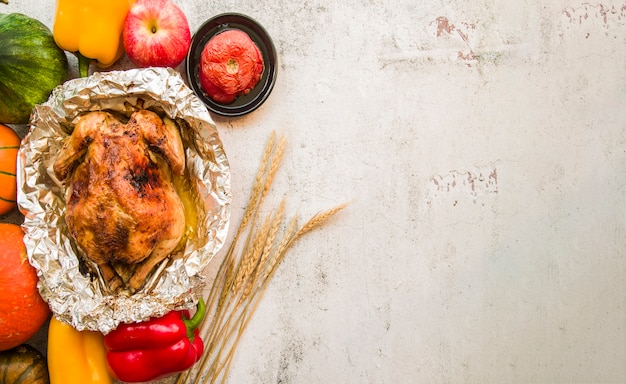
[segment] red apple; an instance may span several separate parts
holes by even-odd
[[[123,30],[123,43],[128,57],[136,66],[144,68],[152,66],[159,67],[175,67],[183,61],[189,49],[191,42],[191,34],[187,18],[180,8],[170,0],[136,0],[131,6],[126,18]]]

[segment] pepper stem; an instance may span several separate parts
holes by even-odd
[[[198,301],[196,311],[194,315],[189,319],[183,317],[183,321],[187,329],[187,337],[193,341],[195,329],[199,327],[205,317],[206,309],[205,302],[201,296]]]
[[[86,57],[79,52],[74,53],[78,60],[78,64],[79,74],[80,77],[87,77],[89,74],[89,69],[91,61],[91,59]]]

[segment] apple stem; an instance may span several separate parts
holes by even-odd
[[[91,61],[91,59],[86,57],[79,52],[75,52],[75,56],[77,57],[78,61],[79,76],[82,77],[87,77],[89,74],[89,69]]]

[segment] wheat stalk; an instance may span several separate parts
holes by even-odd
[[[273,250],[279,248],[284,240],[289,234],[290,230],[289,226],[283,234],[283,238],[279,244],[275,244],[279,227],[283,223],[284,217],[284,213],[285,201],[283,200],[273,221],[270,236],[268,236],[267,240],[260,263],[261,267],[257,268],[253,277],[253,282],[257,282],[267,268],[268,263],[272,262],[273,254]],[[293,224],[295,227],[295,221],[292,220]]]
[[[197,366],[179,375],[177,384],[215,383],[220,377],[224,381],[227,376],[239,341],[254,313],[270,281],[287,252],[299,238],[319,227],[344,208],[346,203],[313,216],[303,225],[299,227],[296,215],[285,226],[285,200],[283,199],[276,210],[271,211],[259,226],[263,202],[270,189],[281,163],[287,142],[283,136],[277,141],[273,131],[269,138],[253,183],[250,198],[239,227],[221,264],[207,298],[207,312],[213,316],[202,325],[201,334],[207,346],[203,357]],[[244,246],[238,244],[245,233]],[[192,378],[192,370],[197,374]]]
[[[345,203],[340,205],[326,211],[319,213],[315,215],[296,232],[295,236],[296,239],[310,232],[324,224],[328,220],[337,213],[345,208],[349,204]]]
[[[237,235],[246,228],[251,218],[257,211],[259,201],[261,194],[261,190],[265,188],[265,180],[267,165],[272,154],[275,140],[275,133],[272,131],[265,148],[260,165],[256,174],[249,203],[245,211]],[[235,238],[232,243],[236,243],[237,238]]]
[[[269,167],[266,182],[264,186],[263,191],[261,195],[261,200],[265,197],[269,191],[274,179],[276,173],[281,165],[284,152],[286,145],[286,140],[283,135],[279,141],[274,151],[274,155]]]
[[[267,217],[262,227],[252,236],[252,240],[249,248],[244,253],[240,261],[241,265],[238,269],[235,279],[235,283],[233,287],[233,291],[236,292],[240,291],[241,287],[247,282],[249,277],[257,266],[261,258],[263,250],[265,246],[265,241],[270,231],[271,217]]]

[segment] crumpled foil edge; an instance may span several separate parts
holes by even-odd
[[[56,317],[80,330],[96,330],[106,334],[120,324],[142,321],[175,310],[192,308],[206,283],[202,271],[224,244],[229,225],[231,196],[229,164],[213,120],[202,102],[184,82],[180,74],[169,68],[147,68],[122,71],[98,72],[88,77],[69,80],[55,89],[46,103],[36,106],[31,117],[30,128],[18,152],[18,207],[25,217],[23,226],[28,259],[37,271],[39,278],[38,289]],[[85,263],[80,261],[79,252],[64,223],[65,187],[55,178],[52,166],[65,138],[71,133],[72,123],[81,114],[96,110],[111,110],[128,114],[139,107],[156,110],[178,122],[186,149],[187,167],[198,192],[198,228],[194,239],[189,239],[182,254],[164,262],[143,289],[132,295],[107,293],[99,279],[92,274],[85,272]]]

